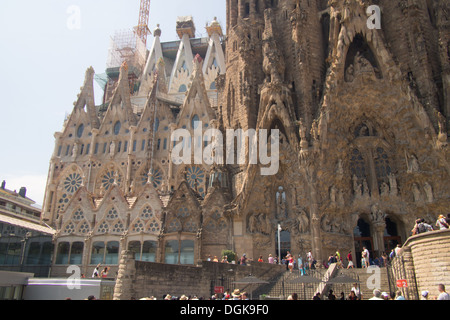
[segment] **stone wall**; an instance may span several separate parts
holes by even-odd
[[[252,286],[239,284],[231,285],[233,281],[237,281],[251,274],[259,279],[268,281],[285,271],[285,266],[274,265],[266,263],[253,263],[249,266],[243,266],[232,264],[227,264],[212,262],[203,262],[198,266],[191,266],[173,265],[136,261],[130,252],[124,251],[121,258],[119,270],[114,296],[114,300],[128,300],[132,298],[140,298],[153,296],[161,300],[165,294],[180,297],[182,294],[208,298],[212,295],[211,289],[213,285],[220,286],[223,277],[225,289],[237,289],[249,291],[257,289],[257,285]]]
[[[450,230],[443,230],[430,232],[414,236],[408,239],[404,245],[398,257],[395,261],[397,264],[403,258],[405,270],[402,275],[398,273],[399,268],[394,268],[397,272],[396,279],[405,279],[405,276],[414,272],[416,284],[410,285],[417,285],[417,290],[419,294],[424,290],[429,291],[430,298],[438,295],[438,284],[444,284],[446,288],[450,288]],[[408,283],[413,279],[408,279]]]

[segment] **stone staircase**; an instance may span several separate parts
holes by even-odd
[[[328,269],[320,269],[308,272],[311,277],[324,281],[323,283],[292,283],[292,281],[299,277],[298,270],[294,270],[291,274],[287,271],[280,274],[266,285],[260,287],[253,292],[254,299],[259,298],[267,300],[284,300],[294,293],[298,295],[298,300],[310,300],[317,292],[321,293],[322,299],[327,299],[328,294],[330,289],[332,289],[337,300],[341,297],[343,291],[346,298],[349,294],[353,285],[352,280],[347,283],[342,283],[330,284],[324,283],[330,279],[335,279],[340,276],[345,276],[352,279],[359,280],[362,294],[365,301],[373,296],[373,286],[377,285],[381,291],[389,293],[389,283],[386,268],[352,269],[338,269],[333,266]]]

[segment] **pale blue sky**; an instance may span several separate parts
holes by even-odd
[[[74,102],[84,81],[85,70],[91,65],[99,75],[105,71],[110,38],[116,30],[122,30],[134,27],[138,21],[140,0],[27,0],[23,1],[11,0],[0,0],[0,120],[2,153],[0,157],[0,181],[6,180],[7,189],[18,191],[23,185],[28,189],[27,196],[42,205],[50,158],[54,148],[54,133],[61,130],[65,115],[72,111]],[[177,16],[193,15],[198,37],[206,34],[204,26],[216,16],[225,30],[225,0],[151,0],[149,28],[153,30],[159,22],[161,26],[163,42],[177,40],[175,29]],[[74,16],[68,10],[72,5],[80,9],[80,29],[70,29],[67,22]],[[96,104],[100,104],[101,89],[96,85]],[[149,48],[154,37],[150,36],[148,42]]]

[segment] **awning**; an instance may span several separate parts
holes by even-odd
[[[50,235],[54,235],[56,232],[56,230],[40,224],[11,217],[3,215],[0,215],[0,222],[20,227],[27,229],[36,231]]]

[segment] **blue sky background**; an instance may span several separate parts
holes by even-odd
[[[98,75],[105,72],[111,36],[118,30],[130,29],[138,23],[140,0],[38,0],[0,0],[0,124],[1,132],[0,181],[6,180],[6,189],[19,191],[22,186],[28,188],[27,196],[42,205],[50,159],[54,148],[54,133],[61,130],[65,116],[70,113],[84,80],[85,70],[92,65]],[[175,29],[177,16],[193,15],[197,30],[197,36],[206,36],[204,25],[217,17],[225,31],[226,17],[225,0],[151,0],[149,28],[153,31],[158,23],[162,30],[162,42],[177,40]],[[73,12],[67,11],[72,5],[80,9],[80,29],[70,29],[68,23],[73,16]],[[96,84],[96,104],[101,104],[102,91]],[[151,46],[154,37],[149,36],[147,47]]]

